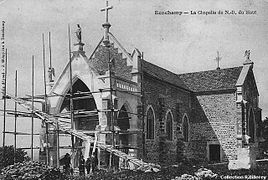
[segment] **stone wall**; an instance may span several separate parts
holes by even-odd
[[[258,91],[255,80],[253,71],[252,70],[253,66],[251,66],[246,76],[244,83],[242,87],[242,97],[243,101],[242,102],[238,102],[238,106],[242,106],[243,108],[243,113],[241,113],[241,119],[242,123],[241,122],[240,129],[243,129],[241,135],[251,137],[248,141],[244,139],[243,140],[241,144],[241,147],[248,148],[250,148],[250,155],[252,160],[257,157],[257,158],[261,157],[261,150],[259,147],[259,141],[261,138],[261,122],[262,124],[261,115],[261,110],[259,107],[259,96]],[[250,131],[252,124],[254,127],[254,136],[252,137],[251,133],[248,131]],[[251,112],[254,114],[251,118],[250,116]]]
[[[185,91],[167,83],[159,81],[149,76],[145,78],[145,103],[147,107],[150,105],[154,108],[156,120],[155,139],[146,140],[146,157],[148,161],[157,162],[157,158],[160,163],[176,163],[176,143],[177,139],[182,137],[181,126],[182,128],[182,119],[185,113],[188,116],[190,125],[189,130],[190,137],[189,142],[184,142],[185,148],[184,153],[188,158],[199,159],[206,162],[208,159],[208,144],[219,144],[221,149],[221,161],[226,161],[236,159],[237,153],[237,138],[236,125],[237,121],[236,104],[236,99],[235,92],[216,92],[208,94],[195,96],[191,93]],[[164,149],[161,149],[159,137],[165,136],[165,113],[169,110],[171,110],[174,118],[173,129],[173,141],[164,141]],[[163,102],[164,106],[160,105],[159,101]],[[160,161],[164,158],[164,162]]]
[[[189,121],[191,121],[190,114],[191,96],[190,92],[186,91],[168,83],[161,81],[148,75],[144,75],[144,90],[145,112],[148,107],[151,106],[153,107],[155,114],[155,139],[145,139],[145,160],[150,162],[154,162],[167,164],[171,164],[176,162],[176,143],[178,138],[181,138],[181,133],[180,131],[183,115],[186,114],[189,116]],[[166,138],[165,126],[166,126],[165,116],[168,111],[171,111],[173,116],[173,141],[167,141]],[[160,136],[164,140],[160,142]]]
[[[249,134],[249,124],[246,124],[250,122],[249,121],[254,120],[255,130],[254,140],[255,144],[254,146],[258,147],[258,140],[260,137],[260,133],[259,135],[258,130],[260,130],[261,122],[261,110],[259,107],[259,97],[258,92],[255,81],[253,71],[251,70],[249,70],[245,81],[242,89],[243,89],[242,93],[243,97],[243,101],[244,99],[246,102],[244,105],[245,108],[244,109],[245,114],[243,115],[245,116],[244,119],[246,120],[245,125],[245,132],[248,136]],[[252,110],[254,114],[254,118],[252,119],[250,119],[250,111]]]
[[[198,95],[193,102],[193,122],[191,125],[191,139],[190,144],[188,147],[188,151],[195,151],[195,153],[191,153],[196,157],[200,157],[208,159],[208,144],[220,144],[221,148],[221,161],[225,161],[236,158],[237,151],[236,144],[237,144],[236,137],[236,121],[237,121],[235,93],[220,93],[222,94],[212,93],[214,94]]]
[[[195,96],[191,93],[169,84],[158,80],[149,76],[145,76],[145,109],[150,105],[152,106],[155,112],[156,123],[155,130],[155,139],[146,140],[146,158],[148,161],[157,162],[157,159],[161,163],[176,163],[176,143],[177,139],[182,137],[181,126],[182,128],[182,119],[185,113],[188,117],[190,126],[189,128],[190,132],[190,137],[189,142],[185,142],[185,155],[189,158],[197,158],[207,162],[208,158],[208,146],[210,143],[215,144],[220,144],[221,148],[221,161],[227,161],[236,158],[237,153],[236,126],[237,119],[236,106],[236,99],[235,92],[222,93],[217,93]],[[164,149],[161,149],[159,137],[165,136],[165,113],[170,109],[174,117],[173,126],[173,141],[164,140]],[[161,102],[163,102],[164,106],[160,106]],[[165,162],[161,162],[163,158]]]

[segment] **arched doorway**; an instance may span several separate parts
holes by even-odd
[[[85,84],[84,82],[79,79],[77,79],[73,85],[72,87],[73,93],[73,99],[74,121],[74,128],[77,130],[85,131],[90,134],[90,131],[94,131],[96,127],[99,123],[98,114],[96,104],[93,96],[89,89]],[[78,165],[79,160],[82,154],[83,142],[80,138],[75,138],[74,145],[75,143],[75,157],[74,166],[77,167]],[[68,90],[64,97],[64,99],[60,107],[60,113],[63,114],[69,115],[70,113],[70,90]],[[70,147],[72,141],[68,141]]]
[[[130,128],[130,124],[129,121],[131,118],[130,116],[129,118],[129,113],[128,113],[126,105],[123,105],[120,110],[118,114],[117,119],[116,125],[120,128],[119,137],[119,145],[120,149],[126,153],[128,153],[129,145],[129,134],[127,130]]]
[[[99,122],[96,104],[93,96],[87,86],[79,79],[73,84],[73,107],[74,113],[75,129],[80,130],[95,130],[96,126]],[[70,89],[65,96],[62,104],[60,110],[61,114],[67,111],[70,111]]]

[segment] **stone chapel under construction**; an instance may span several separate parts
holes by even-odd
[[[183,153],[188,158],[193,158],[212,163],[219,162],[229,162],[230,166],[237,164],[243,166],[254,165],[254,160],[259,154],[258,144],[260,137],[261,110],[258,103],[259,94],[254,77],[253,65],[248,52],[245,61],[241,66],[224,69],[219,69],[183,74],[177,74],[146,61],[138,49],[128,52],[110,31],[110,24],[107,16],[106,21],[103,25],[104,35],[89,58],[84,52],[80,26],[76,34],[77,38],[71,54],[70,61],[55,82],[49,83],[48,103],[47,112],[64,121],[64,117],[72,117],[66,119],[66,128],[71,128],[77,133],[82,133],[95,138],[91,143],[87,144],[78,137],[72,137],[73,156],[73,164],[77,167],[77,161],[82,153],[86,159],[91,153],[96,153],[99,161],[99,166],[108,166],[110,154],[104,149],[98,144],[105,144],[143,161],[161,164],[176,164],[179,146],[178,141],[182,141],[184,145]],[[41,136],[42,145],[45,149],[41,152],[43,158],[47,156],[51,165],[57,165],[61,156],[60,144],[62,131],[58,131],[55,127],[49,125],[48,130],[51,134],[46,138],[43,132]],[[123,167],[120,157],[116,160],[119,165]],[[110,6],[103,9],[107,14]],[[45,151],[46,147],[50,151]]]

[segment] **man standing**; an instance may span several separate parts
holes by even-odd
[[[92,162],[92,158],[89,156],[86,161],[86,166],[87,174],[90,174],[90,171]]]
[[[64,164],[63,168],[65,172],[65,173],[69,175],[70,171],[70,166],[71,158],[69,154],[70,153],[66,153],[64,157]]]
[[[79,172],[80,176],[84,176],[85,174],[85,161],[83,155],[81,155],[79,163]]]
[[[94,172],[96,168],[98,160],[97,159],[96,154],[93,154],[92,157],[92,172]]]

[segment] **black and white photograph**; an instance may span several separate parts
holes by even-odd
[[[136,180],[256,179],[268,179],[268,78],[268,0],[75,0],[0,0],[0,59],[1,82],[0,107],[0,180],[122,180],[127,179]]]

